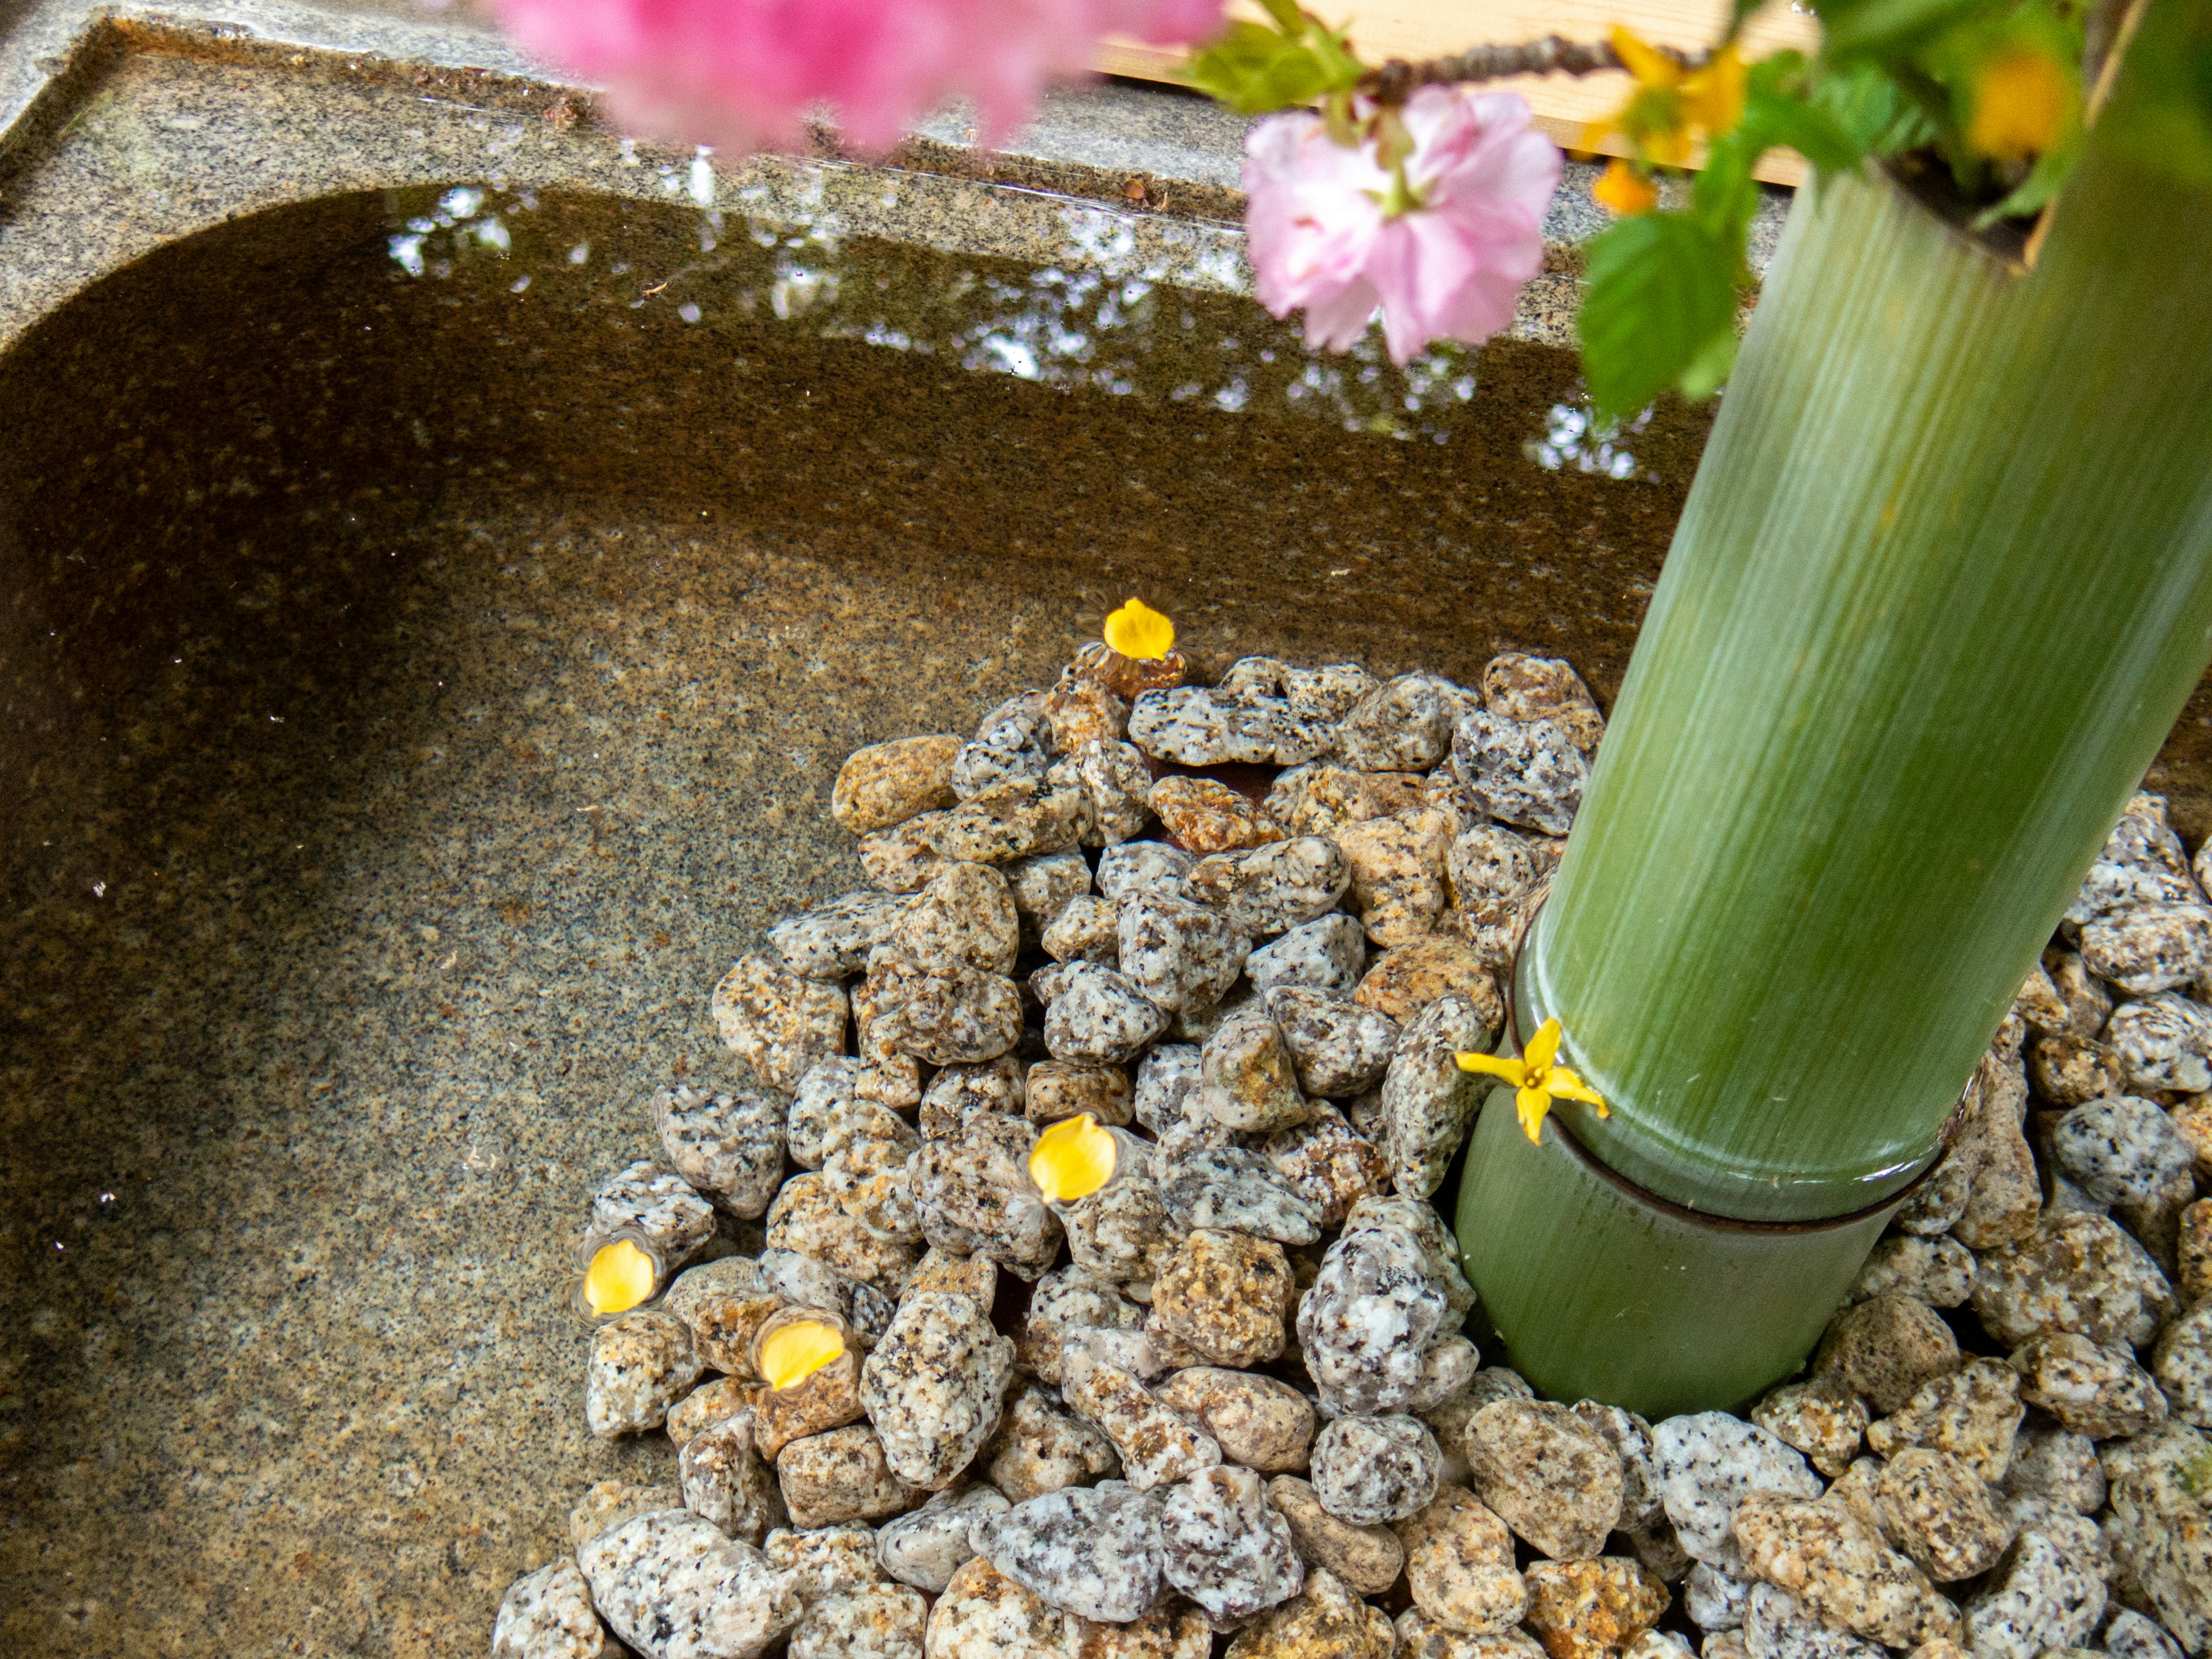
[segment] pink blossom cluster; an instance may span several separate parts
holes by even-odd
[[[708,143],[735,151],[796,144],[805,111],[824,105],[847,141],[865,151],[890,148],[917,118],[957,97],[974,100],[986,143],[1012,134],[1028,117],[1048,80],[1085,74],[1097,40],[1115,33],[1162,45],[1190,44],[1218,27],[1223,0],[495,0],[501,22],[526,52],[608,88],[612,114],[632,131],[684,143]]]
[[[1344,351],[1359,338],[1379,307],[1390,356],[1402,366],[1437,338],[1475,343],[1510,325],[1518,291],[1542,266],[1542,217],[1562,173],[1560,152],[1534,126],[1527,104],[1515,94],[1430,86],[1416,91],[1402,107],[1403,123],[1413,143],[1401,191],[1370,140],[1353,148],[1334,141],[1320,116],[1300,112],[1270,117],[1249,134],[1244,172],[1249,254],[1260,300],[1278,318],[1303,308],[1309,346]]]

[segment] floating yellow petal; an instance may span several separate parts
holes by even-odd
[[[1030,1158],[1029,1169],[1033,1182],[1048,1202],[1070,1202],[1086,1196],[1103,1187],[1115,1175],[1119,1149],[1115,1138],[1087,1113],[1054,1124],[1039,1135]]]
[[[2017,50],[1996,55],[1984,68],[1975,89],[1973,112],[1965,134],[1969,146],[1982,155],[2000,160],[2022,161],[2052,149],[2063,137],[2071,109],[2073,88],[2065,71],[2051,58],[2040,52]]]
[[[1456,1054],[1455,1061],[1465,1071],[1498,1077],[1515,1087],[1516,1116],[1531,1143],[1540,1143],[1541,1124],[1554,1099],[1571,1099],[1592,1106],[1601,1116],[1610,1116],[1605,1100],[1570,1068],[1555,1064],[1564,1036],[1560,1023],[1556,1018],[1546,1020],[1519,1059],[1468,1053]]]
[[[1632,216],[1649,212],[1657,205],[1658,193],[1655,185],[1624,159],[1615,157],[1590,192],[1600,204],[1618,216]]]
[[[1141,660],[1165,659],[1174,648],[1176,632],[1170,619],[1133,597],[1105,618],[1102,636],[1109,648],[1123,657]]]
[[[652,1256],[630,1239],[620,1237],[603,1246],[594,1253],[585,1276],[585,1297],[595,1316],[626,1312],[651,1297],[658,1273]]]
[[[758,1358],[759,1370],[772,1389],[787,1389],[837,1360],[846,1351],[843,1337],[834,1326],[817,1321],[794,1321],[772,1330],[762,1342]]]

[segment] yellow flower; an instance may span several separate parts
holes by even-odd
[[[1975,88],[1973,111],[1966,132],[1966,142],[1977,153],[1993,159],[2019,161],[2045,153],[2058,143],[2071,112],[2072,87],[2063,70],[2049,55],[2017,48],[1996,55],[1984,66]]]
[[[624,1312],[647,1301],[653,1293],[659,1273],[653,1257],[629,1237],[614,1239],[594,1252],[585,1275],[584,1291],[586,1304],[596,1316]]]
[[[1057,1122],[1039,1134],[1029,1159],[1029,1171],[1033,1183],[1048,1203],[1070,1203],[1091,1194],[1112,1179],[1117,1167],[1119,1146],[1112,1133],[1087,1112]]]
[[[1613,157],[1604,173],[1592,190],[1592,196],[1615,216],[1630,216],[1651,211],[1657,204],[1658,194],[1654,184],[1625,159]]]
[[[835,1326],[822,1321],[799,1320],[780,1326],[762,1340],[757,1358],[758,1367],[771,1389],[781,1389],[793,1386],[841,1358],[846,1350],[842,1334]]]
[[[1610,1116],[1605,1101],[1570,1068],[1555,1064],[1563,1035],[1559,1019],[1546,1019],[1520,1059],[1465,1053],[1455,1055],[1459,1066],[1468,1072],[1496,1076],[1515,1085],[1516,1113],[1522,1127],[1532,1143],[1540,1144],[1540,1126],[1554,1099],[1572,1099],[1595,1107],[1601,1116]]]
[[[1106,617],[1102,634],[1106,645],[1119,655],[1138,660],[1153,660],[1165,658],[1173,649],[1176,635],[1172,621],[1133,597]]]
[[[1660,164],[1687,167],[1697,136],[1717,136],[1731,131],[1741,119],[1746,101],[1747,68],[1734,45],[1723,47],[1696,70],[1687,70],[1623,27],[1615,26],[1610,39],[1616,55],[1638,83],[1636,90],[1615,116],[1585,125],[1582,148],[1595,150],[1607,137],[1616,133],[1629,139],[1639,155]]]

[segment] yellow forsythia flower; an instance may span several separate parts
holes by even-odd
[[[1173,649],[1176,635],[1171,620],[1133,597],[1106,617],[1102,632],[1105,644],[1121,656],[1140,660],[1164,659]]]
[[[1724,46],[1695,70],[1687,70],[1624,27],[1616,26],[1610,35],[1614,52],[1638,82],[1636,91],[1613,117],[1585,125],[1583,148],[1594,150],[1610,135],[1618,134],[1635,143],[1640,155],[1663,165],[1686,167],[1697,136],[1717,136],[1733,129],[1743,117],[1748,70],[1734,45]]]
[[[1658,191],[1651,180],[1624,159],[1616,157],[1610,161],[1606,171],[1592,189],[1592,196],[1612,213],[1623,217],[1650,212],[1657,205]]]
[[[2014,50],[1998,53],[1984,66],[1975,87],[1972,114],[1965,133],[1968,145],[1980,155],[1996,160],[2023,161],[2053,149],[2063,134],[2071,112],[2072,86],[2063,68],[2047,55],[2034,51]]]
[[[1533,1144],[1540,1144],[1540,1126],[1554,1099],[1572,1099],[1595,1107],[1601,1116],[1610,1116],[1606,1102],[1571,1069],[1555,1063],[1564,1035],[1559,1019],[1546,1019],[1519,1059],[1466,1053],[1455,1055],[1457,1065],[1465,1071],[1498,1077],[1515,1086],[1516,1114],[1524,1133]]]

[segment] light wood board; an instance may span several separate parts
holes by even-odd
[[[1602,40],[1615,23],[1624,24],[1647,40],[1695,52],[1707,47],[1721,35],[1728,13],[1727,0],[1333,0],[1308,1],[1310,9],[1335,24],[1350,18],[1352,40],[1364,61],[1373,64],[1395,57],[1413,61],[1457,52],[1474,45],[1514,43],[1556,33],[1575,40]],[[1625,101],[1632,84],[1625,72],[1611,71],[1579,77],[1561,75],[1516,77],[1492,84],[1522,93],[1547,133],[1564,147],[1581,148],[1585,123],[1609,115]],[[1819,36],[1815,18],[1784,0],[1763,9],[1745,28],[1743,45],[1747,57],[1784,49],[1817,50]],[[1103,72],[1148,80],[1178,82],[1183,52],[1110,40],[1101,46],[1097,65]],[[1805,177],[1805,163],[1794,151],[1771,151],[1757,172],[1764,180],[1795,185]],[[1229,15],[1265,22],[1267,15],[1254,0],[1231,0]],[[1625,153],[1626,147],[1616,139],[1598,144],[1601,154]]]

